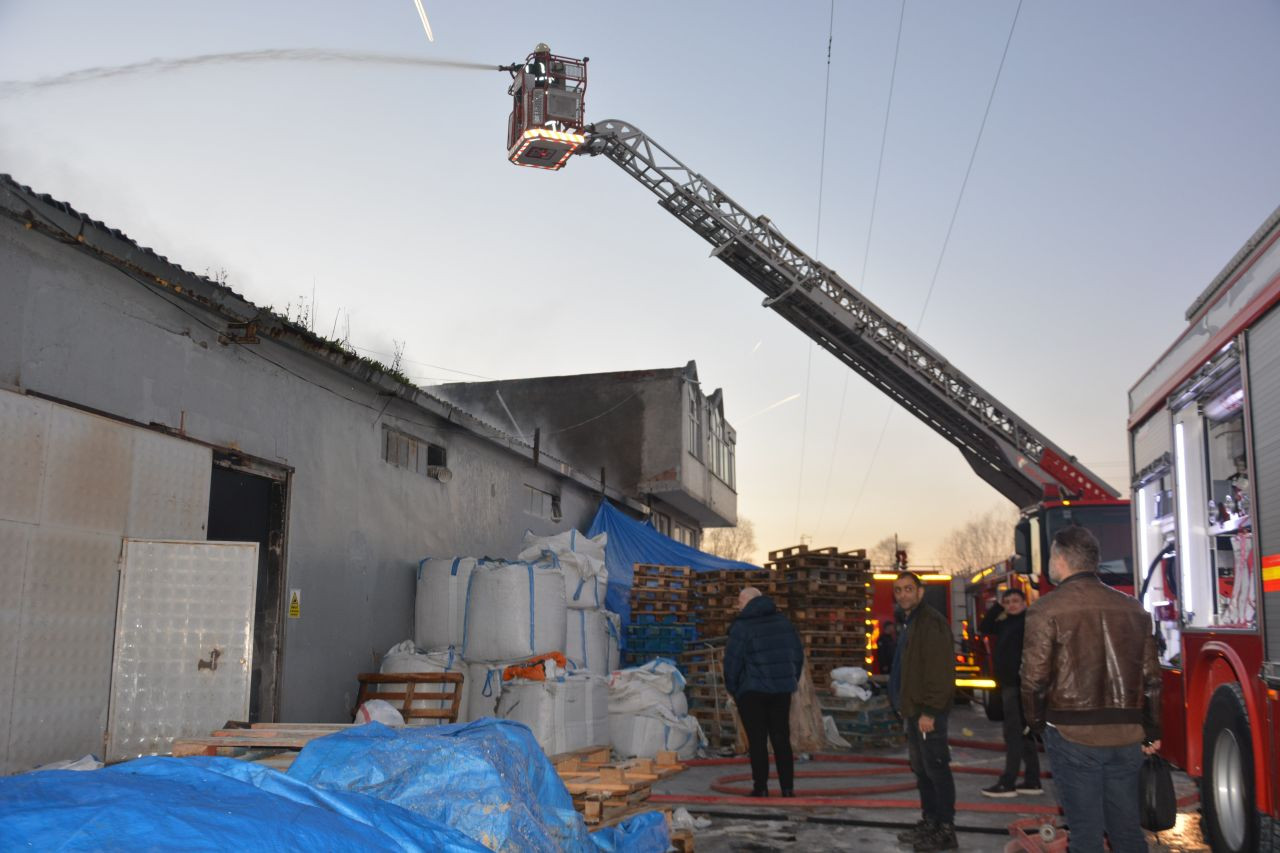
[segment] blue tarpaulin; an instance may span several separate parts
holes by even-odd
[[[588,833],[556,771],[526,726],[506,720],[486,718],[471,723],[394,729],[378,724],[364,725],[310,742],[288,770],[289,776],[319,788],[368,794],[459,830],[497,851],[585,850],[591,847]]]
[[[587,534],[590,538],[607,531],[606,559],[609,581],[606,602],[607,609],[620,615],[624,626],[630,623],[629,595],[633,580],[633,564],[640,563],[690,567],[694,572],[724,570],[747,570],[760,568],[748,563],[721,558],[680,543],[661,533],[648,521],[640,521],[632,518],[603,499]]]
[[[152,757],[91,771],[38,771],[0,779],[0,848],[72,851],[127,850],[244,851],[344,850],[359,851],[405,851],[434,850],[478,853],[487,849],[462,833],[391,803],[360,794],[319,790],[263,766],[228,758],[206,757],[181,759]]]
[[[395,729],[373,723],[319,738],[307,745],[286,774],[259,765],[220,757],[144,758],[94,771],[38,771],[0,779],[0,845],[3,849],[245,851],[339,850],[537,853],[663,853],[670,843],[664,815],[651,811],[590,835],[561,780],[526,725],[492,718],[467,724]]]

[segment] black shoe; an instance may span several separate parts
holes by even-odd
[[[754,788],[749,795],[752,797],[759,797],[763,798],[768,797],[768,793],[767,788]]]
[[[781,792],[781,796],[784,798],[795,798],[796,795],[793,789],[783,789]]]
[[[933,853],[940,851],[958,850],[958,843],[953,824],[934,824],[929,831],[916,841],[913,848],[916,853]]]
[[[1038,795],[1043,793],[1043,789],[1041,785],[1038,781],[1034,782],[1027,781],[1017,785],[1015,790],[1017,794],[1024,795]]]
[[[917,840],[925,835],[931,830],[934,825],[929,819],[921,819],[912,828],[899,833],[896,837],[899,842],[908,845],[914,845]]]
[[[996,784],[981,790],[981,792],[984,796],[996,798],[1007,798],[1016,797],[1019,791],[1012,786],[1001,782],[997,782]]]

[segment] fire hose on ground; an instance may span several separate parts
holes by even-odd
[[[661,805],[712,806],[793,809],[835,808],[898,809],[919,809],[919,798],[889,798],[880,795],[917,790],[915,780],[843,787],[827,787],[805,790],[797,785],[795,797],[764,799],[750,796],[750,788],[738,784],[752,781],[751,773],[729,773],[717,778],[709,787],[716,794],[652,794],[648,802]],[[1017,815],[1022,817],[1009,825],[1006,830],[1015,837],[1009,849],[1033,851],[1065,849],[1065,836],[1053,822],[1061,813],[1057,803],[995,802],[956,802],[956,812]],[[814,763],[859,764],[872,766],[850,769],[796,770],[796,781],[807,779],[883,778],[886,774],[910,772],[910,760],[895,757],[822,753],[811,756]],[[687,760],[687,767],[741,766],[750,762],[746,756]],[[1004,744],[951,739],[950,746],[1003,752]],[[999,768],[952,765],[952,773],[998,776],[1002,772]],[[1178,799],[1179,808],[1195,803],[1199,798],[1193,794]],[[1004,832],[991,827],[956,828],[960,831],[981,832]],[[891,824],[845,819],[839,823],[895,826]],[[1050,773],[1042,773],[1041,778],[1052,778]]]

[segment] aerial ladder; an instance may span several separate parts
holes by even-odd
[[[701,174],[695,172],[632,123],[614,119],[585,124],[584,111],[588,60],[555,55],[542,43],[523,62],[499,68],[513,75],[509,93],[514,99],[508,130],[508,157],[514,164],[554,170],[564,167],[574,154],[608,158],[657,196],[659,205],[712,245],[711,253],[763,293],[762,302],[954,445],[977,474],[1023,512],[1014,540],[1022,571],[1043,577],[1051,531],[1064,524],[1079,523],[1092,528],[1102,541],[1104,578],[1109,567],[1115,585],[1132,587],[1131,542],[1127,502],[1110,486],[940,355],[912,331],[869,300],[835,272],[797,247],[767,217],[753,215]]]

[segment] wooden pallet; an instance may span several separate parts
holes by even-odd
[[[572,795],[575,806],[589,826],[600,829],[648,809],[645,804],[651,792],[651,785],[657,781],[683,771],[674,752],[661,752],[654,758],[640,758],[617,762],[610,762],[610,747],[598,746],[552,756],[551,760],[567,790]]]
[[[314,739],[351,728],[354,724],[231,723],[226,727],[212,732],[209,736],[179,738],[174,740],[171,753],[175,757],[200,755],[242,757],[247,753],[270,750],[298,752]]]
[[[653,564],[635,563],[633,567],[633,575],[637,578],[643,577],[648,578],[652,577],[661,578],[681,578],[688,579],[694,575],[689,566],[674,566]]]

